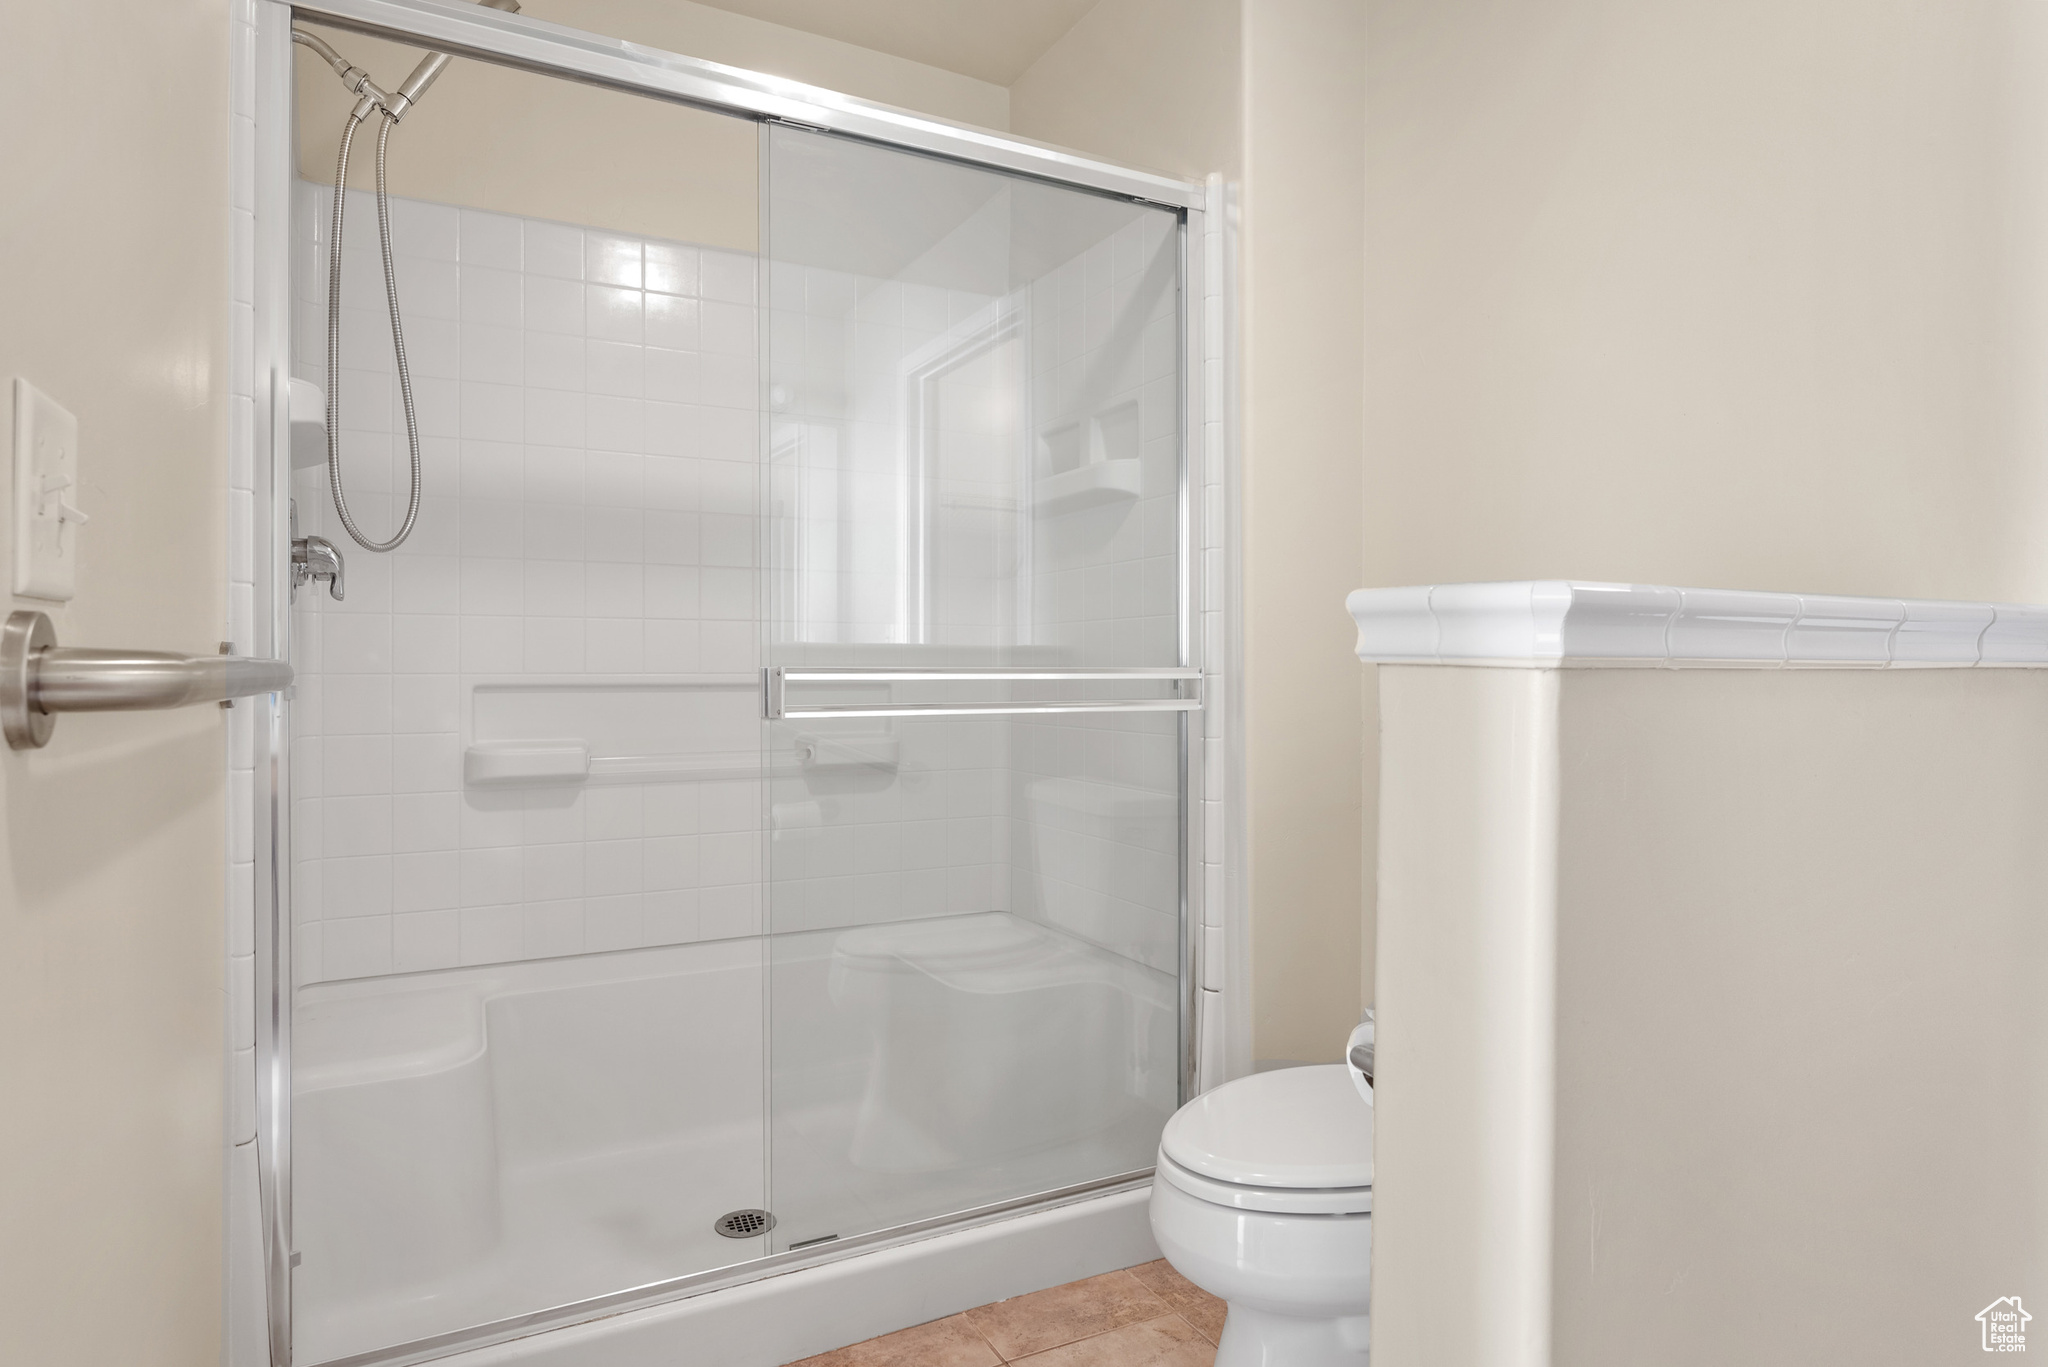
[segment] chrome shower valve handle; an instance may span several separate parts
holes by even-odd
[[[295,600],[298,587],[326,579],[332,600],[343,601],[345,597],[345,563],[340,550],[325,538],[316,534],[293,539],[291,544],[292,596]]]

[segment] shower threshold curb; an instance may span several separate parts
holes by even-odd
[[[1148,1220],[1150,1168],[674,1279],[413,1342],[321,1362],[307,1367],[402,1367],[437,1361],[460,1367],[631,1367],[684,1352],[725,1367],[771,1367],[987,1303],[1157,1258]]]

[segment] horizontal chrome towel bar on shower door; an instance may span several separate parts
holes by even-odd
[[[1074,669],[1036,668],[854,668],[777,666],[764,669],[765,714],[770,720],[900,716],[956,716],[1104,712],[1190,712],[1200,710],[1201,670],[1189,667]],[[1009,702],[845,703],[791,706],[787,699],[788,684],[842,683],[1021,682],[1167,682],[1192,690],[1195,696],[1147,699],[1086,699]]]
[[[39,748],[48,742],[58,712],[153,710],[229,700],[279,691],[292,684],[294,669],[285,661],[224,655],[189,656],[165,652],[59,647],[49,618],[41,612],[24,610],[11,613],[0,633],[0,729],[13,749]]]

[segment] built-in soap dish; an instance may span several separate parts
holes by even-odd
[[[1072,421],[1041,432],[1039,447],[1039,475],[1033,491],[1034,510],[1052,516],[1136,500],[1142,492],[1139,452],[1139,409],[1136,402],[1125,402],[1091,416],[1085,425]]]
[[[1058,515],[1137,499],[1141,493],[1140,462],[1133,458],[1092,464],[1040,480],[1034,492],[1034,507],[1047,515]]]

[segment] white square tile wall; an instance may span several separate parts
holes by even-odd
[[[773,927],[777,932],[819,930],[911,918],[1007,909],[1008,724],[1004,718],[936,718],[892,725],[838,721],[778,723],[771,728],[771,857],[774,866]],[[848,769],[819,773],[797,760],[802,747],[819,737],[858,746],[882,736],[901,747],[894,771]]]
[[[863,727],[776,727],[763,771],[753,710],[762,622],[754,257],[404,199],[393,201],[393,233],[426,480],[418,528],[388,557],[357,549],[340,529],[319,466],[295,474],[300,530],[328,536],[348,557],[347,601],[303,590],[294,620],[303,679],[294,711],[294,907],[302,982],[1013,907],[1169,973],[1178,930],[1177,759],[1172,718],[964,719],[896,724],[899,766],[887,775],[808,770],[794,751],[798,737]],[[772,588],[799,649],[885,643],[931,651],[1013,644],[1039,658],[1094,665],[1175,663],[1178,647],[1179,305],[1173,223],[1149,213],[1009,297],[779,265],[771,273],[771,452],[788,575]],[[341,445],[352,509],[372,537],[388,536],[403,511],[407,455],[370,198],[351,193],[344,258]],[[566,788],[465,786],[463,748],[485,735],[475,699],[523,683],[559,699],[528,739],[612,737],[593,754],[684,755],[684,774]],[[295,373],[323,383],[328,190],[302,183],[294,209]],[[686,740],[634,739],[611,700],[624,688],[671,688],[678,709],[745,694],[746,708],[712,709]],[[904,537],[905,375],[932,373],[926,535]],[[1111,495],[1048,503],[1048,481],[1085,463],[1127,462]],[[907,608],[905,555],[930,555],[934,601]],[[1024,384],[1027,404],[987,402]]]
[[[759,635],[755,260],[753,256],[397,198],[392,229],[426,484],[418,526],[390,556],[358,549],[338,525],[320,467],[295,473],[300,530],[332,539],[347,557],[347,600],[302,590],[294,620],[302,679],[294,711],[294,904],[302,982],[753,934],[762,929],[759,778],[746,775],[760,744],[753,714]],[[519,680],[558,684],[572,723],[602,729],[609,690],[624,684],[681,684],[670,701],[686,710],[725,690],[745,693],[747,708],[718,708],[692,744],[739,763],[700,777],[555,788],[464,788],[462,759],[476,687]],[[370,197],[352,192],[346,205],[340,435],[350,507],[368,536],[386,538],[403,514],[407,453]],[[295,374],[324,384],[328,189],[301,183],[294,208]]]

